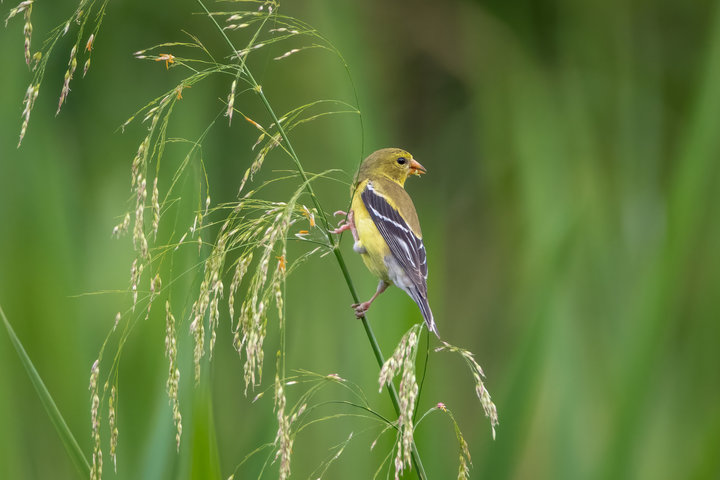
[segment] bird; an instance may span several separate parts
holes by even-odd
[[[418,305],[428,329],[440,338],[428,300],[427,289],[427,257],[416,209],[404,186],[408,176],[426,174],[426,169],[408,152],[399,148],[385,148],[376,151],[363,160],[353,182],[351,208],[349,212],[338,211],[334,214],[346,216],[332,233],[338,234],[350,229],[354,240],[353,250],[360,254],[366,266],[379,280],[376,292],[368,301],[351,305],[357,318],[363,317],[375,299],[392,284],[405,291]]]

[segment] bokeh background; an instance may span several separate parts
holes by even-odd
[[[348,181],[361,156],[386,145],[408,148],[430,173],[407,183],[422,222],[429,258],[431,303],[443,338],[476,353],[499,411],[500,425],[494,442],[463,361],[447,353],[432,354],[421,409],[442,401],[454,412],[471,448],[474,478],[603,479],[720,478],[720,225],[716,211],[720,198],[720,5],[712,1],[530,0],[339,2],[302,0],[280,7],[317,27],[340,49],[351,70],[363,112],[364,132],[355,116],[318,121],[292,133],[299,154],[309,171],[342,168]],[[117,127],[139,107],[176,84],[183,72],[132,58],[132,52],[157,43],[184,39],[182,29],[194,33],[222,55],[228,52],[194,2],[110,2],[87,78],[75,78],[66,106],[54,116],[71,41],[65,38],[54,53],[22,148],[16,149],[23,95],[31,79],[23,60],[22,19],[13,20],[0,34],[0,302],[84,451],[90,454],[89,371],[116,313],[129,307],[128,293],[84,294],[128,289],[132,241],[111,239],[110,232],[128,208],[130,163],[144,132],[138,125],[121,134]],[[216,358],[199,387],[192,386],[187,339],[180,343],[184,368],[181,401],[185,427],[181,453],[176,455],[171,415],[165,393],[164,318],[161,312],[137,324],[121,356],[118,470],[114,475],[106,449],[105,478],[226,478],[249,451],[274,438],[276,427],[270,395],[253,405],[242,393],[242,365],[232,347],[226,322],[221,329]],[[331,257],[309,261],[288,282],[288,367],[337,374],[361,384],[376,409],[392,414],[386,393],[377,394],[377,367],[362,329],[349,312],[350,297]],[[0,339],[0,478],[78,478],[76,474],[3,329]],[[277,63],[271,60],[287,48],[257,52],[256,74],[279,113],[317,98],[355,100],[342,64],[329,53],[312,49]],[[390,445],[387,439],[370,452],[375,433],[360,433],[368,424],[341,420],[306,429],[296,438],[293,467],[296,478],[305,478],[351,430],[358,434],[324,478],[370,478]],[[257,133],[245,122],[216,125],[203,152],[214,200],[232,200]],[[223,106],[231,82],[221,77],[186,91],[173,123],[176,134],[195,138]],[[430,478],[454,478],[458,453],[451,425],[439,414],[422,423],[415,435]],[[420,313],[404,293],[390,290],[376,302],[370,317],[386,356]],[[73,12],[75,1],[35,4],[33,46]],[[375,281],[352,253],[347,237],[342,244],[362,298],[374,292]],[[347,205],[347,186],[327,181],[317,185],[324,208],[331,210]],[[237,101],[266,124],[256,100],[246,95]],[[235,478],[256,478],[260,465],[252,459]],[[289,160],[275,155],[265,170],[292,168]],[[265,382],[272,382],[272,340],[268,341]],[[178,330],[186,336],[187,318]]]

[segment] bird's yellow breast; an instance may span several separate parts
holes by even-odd
[[[388,268],[385,262],[385,257],[390,255],[390,249],[374,223],[361,198],[361,192],[364,190],[367,180],[359,184],[355,192],[352,203],[352,209],[354,216],[354,221],[360,242],[366,251],[360,255],[369,270],[375,275],[386,282],[392,284],[392,282],[388,276]]]

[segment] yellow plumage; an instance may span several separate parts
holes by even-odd
[[[387,267],[384,262],[384,258],[390,253],[390,249],[378,230],[361,198],[360,193],[366,186],[367,180],[358,185],[357,193],[353,197],[352,206],[352,211],[354,214],[354,222],[360,242],[358,246],[360,250],[364,250],[364,252],[359,252],[363,261],[372,274],[390,284]]]

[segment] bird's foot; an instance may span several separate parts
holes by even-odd
[[[350,305],[354,310],[356,317],[359,318],[363,317],[369,308],[372,302],[370,301],[359,303]]]
[[[344,231],[351,229],[352,225],[348,222],[346,224],[346,219],[342,219],[338,224],[338,228],[329,231],[334,234],[339,234]],[[334,217],[335,216],[343,215],[341,216],[347,217],[347,212],[340,210],[333,212]]]
[[[352,229],[352,225],[348,223],[347,223],[343,220],[336,229],[332,230],[330,230],[330,233],[337,234],[339,234],[343,232],[343,231],[350,230]]]
[[[336,234],[342,233],[343,231],[350,230],[356,243],[360,241],[357,232],[355,228],[353,212],[345,213],[347,212],[339,210],[334,212],[334,216],[341,215],[347,216],[339,222],[338,227],[330,232]]]

